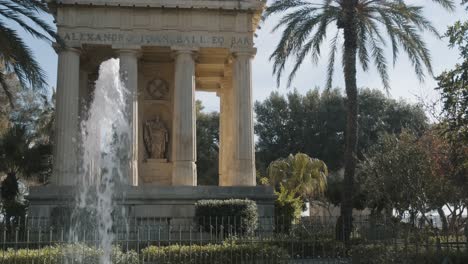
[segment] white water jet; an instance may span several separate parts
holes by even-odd
[[[87,110],[87,117],[81,124],[82,157],[81,164],[81,171],[79,175],[79,189],[76,207],[74,211],[75,222],[71,231],[72,242],[81,242],[79,238],[89,224],[95,224],[97,239],[96,245],[104,252],[100,260],[100,264],[111,264],[112,247],[115,236],[112,230],[116,216],[121,216],[125,219],[123,209],[118,207],[115,202],[116,194],[122,195],[121,187],[125,186],[128,178],[130,159],[130,153],[131,123],[128,112],[128,104],[129,92],[124,86],[119,73],[119,59],[112,59],[102,63],[99,70],[99,77],[95,84],[95,89],[92,102]]]

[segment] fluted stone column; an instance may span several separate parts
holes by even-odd
[[[219,94],[220,100],[220,117],[219,138],[220,142],[219,151],[219,186],[230,186],[234,185],[232,173],[233,169],[233,135],[232,100],[233,95],[232,82],[232,78],[227,79],[227,83],[223,84],[222,90]]]
[[[233,128],[232,133],[233,143],[232,150],[234,154],[233,159],[233,166],[230,177],[233,177],[230,182],[235,186],[256,186],[256,178],[254,144],[253,115],[251,58],[255,55],[255,50],[248,50],[246,51],[237,51],[233,52],[233,79],[232,114]]]
[[[78,124],[79,110],[79,94],[80,72],[80,51],[72,48],[69,48],[58,51],[58,68],[56,98],[55,137],[53,170],[53,174],[51,180],[51,184],[68,186],[77,184],[77,176],[78,166],[77,162],[78,158],[78,137],[79,128]]]
[[[80,77],[79,86],[79,107],[80,123],[82,119],[83,121],[83,116],[85,113],[87,109],[89,92],[88,89],[88,83],[89,75],[88,71],[80,70],[80,74],[79,79]]]
[[[175,68],[173,114],[172,139],[172,160],[173,164],[172,183],[175,186],[197,186],[196,161],[196,127],[195,104],[195,63],[194,58],[195,54],[194,50],[184,49],[173,49],[175,58]]]
[[[138,186],[138,159],[139,131],[138,122],[139,118],[138,103],[138,66],[139,50],[135,49],[119,49],[120,68],[121,76],[125,86],[129,93],[128,102],[127,102],[129,117],[132,129],[132,135],[130,135],[131,160],[129,176],[129,185]]]

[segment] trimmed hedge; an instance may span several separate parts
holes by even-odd
[[[389,264],[393,263],[412,264],[438,264],[443,263],[460,264],[464,264],[468,263],[468,252],[462,250],[461,252],[451,251],[439,251],[431,250],[427,251],[422,247],[417,251],[412,245],[406,249],[397,249],[392,245],[373,244],[375,245],[364,245],[356,246],[351,250],[352,262],[354,264]]]
[[[21,263],[28,264],[32,263],[51,264],[76,263],[80,264],[84,263],[89,264],[100,264],[99,260],[103,253],[101,250],[82,245],[72,245],[51,247],[47,247],[40,249],[22,249],[16,250],[10,249],[0,252],[0,263],[5,264],[17,264]],[[139,257],[137,253],[132,251],[125,253],[117,249],[114,249],[112,255],[112,264],[139,264]]]
[[[288,255],[285,250],[278,247],[260,243],[242,244],[230,244],[227,243],[223,244],[193,245],[191,246],[183,245],[176,245],[164,247],[158,247],[152,246],[142,251],[143,257],[145,263],[169,264],[183,264],[187,263],[196,264],[203,264],[207,263],[220,264],[236,264],[241,263],[248,264],[252,263],[259,264],[263,263],[278,264],[287,263]]]
[[[221,233],[222,229],[223,234],[250,235],[256,230],[258,222],[258,209],[255,202],[247,199],[243,200],[239,199],[232,199],[228,200],[200,200],[195,205],[195,216],[197,217],[199,225],[203,227],[205,232],[214,232]]]
[[[288,256],[285,250],[278,247],[269,245],[254,243],[244,244],[227,243],[218,245],[195,245],[189,246],[175,245],[163,247],[151,246],[142,250],[141,255],[132,250],[126,253],[114,248],[112,255],[112,264],[139,264],[143,263],[172,264],[183,264],[187,263],[198,264],[212,263],[227,264],[235,264],[239,263],[250,264],[259,264],[263,263],[276,264],[286,263]],[[0,252],[0,263],[5,264],[62,264],[66,263],[87,264],[100,264],[99,260],[103,252],[94,248],[82,245],[70,245],[66,246],[47,247],[40,249],[24,249],[16,250],[10,249],[6,251]]]

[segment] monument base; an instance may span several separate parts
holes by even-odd
[[[172,183],[172,164],[167,161],[167,159],[148,159],[140,165],[141,167],[141,184],[145,185],[149,185],[170,186]]]
[[[193,186],[139,186],[137,187],[127,187],[117,198],[118,204],[125,207],[129,217],[134,218],[178,218],[193,217],[195,214],[195,203],[200,200],[209,199],[249,199],[257,202],[259,217],[274,217],[274,207],[275,195],[272,188],[268,186],[244,187]],[[28,197],[30,203],[28,215],[34,218],[50,218],[52,212],[55,208],[72,207],[75,199],[75,188],[70,186],[50,186],[31,187]]]

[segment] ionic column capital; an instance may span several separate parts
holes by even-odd
[[[177,58],[177,57],[185,54],[186,55],[190,55],[195,61],[198,57],[198,55],[199,49],[197,48],[186,47],[172,46],[171,49],[173,58]]]
[[[252,58],[256,56],[257,50],[256,48],[237,48],[229,50],[231,51],[231,55],[235,58],[242,58],[240,57],[247,58],[245,57]]]
[[[70,52],[78,54],[76,55],[81,55],[82,53],[82,52],[81,48],[75,47],[70,47],[59,45],[58,43],[54,43],[52,46],[54,50],[55,50],[57,54],[59,54],[63,52]]]
[[[125,55],[134,57],[139,58],[140,58],[142,54],[141,49],[136,49],[124,48],[122,49],[117,49],[116,52],[117,52],[119,56],[125,56]]]

